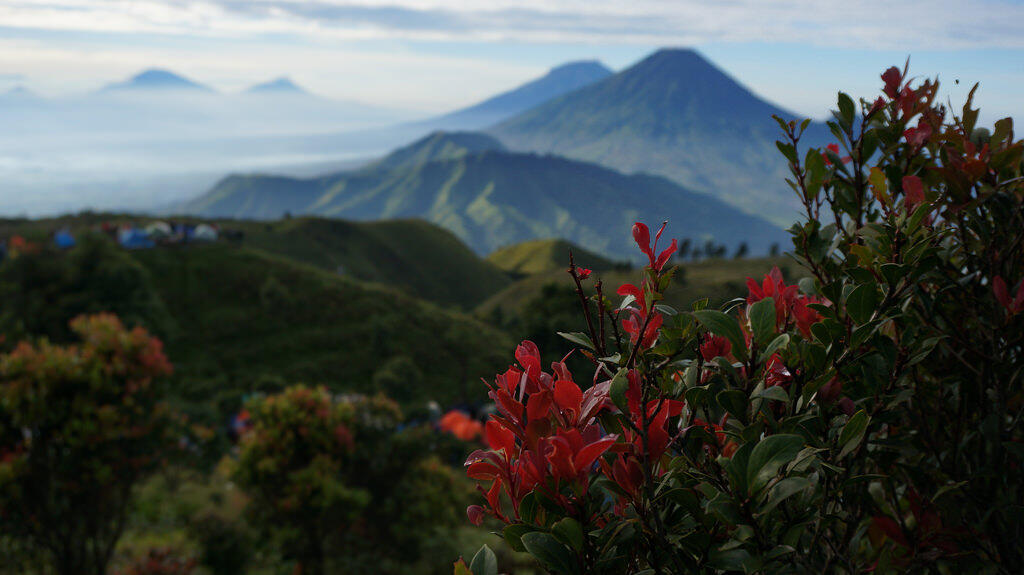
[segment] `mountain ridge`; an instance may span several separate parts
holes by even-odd
[[[569,62],[553,67],[544,75],[477,103],[418,123],[436,129],[455,130],[479,129],[498,122],[529,109],[551,99],[580,88],[610,76],[613,72],[597,60],[584,60]]]
[[[796,115],[760,98],[694,50],[677,48],[657,51],[623,71],[534,108],[485,130],[514,150],[558,154],[575,159],[599,163],[628,173],[641,172],[665,176],[688,187],[714,195],[751,214],[765,216],[782,226],[796,219],[798,204],[784,181],[788,170],[774,143],[781,134],[771,115],[796,120]],[[812,125],[807,139],[821,138],[824,133],[820,126]]]
[[[406,218],[423,218],[453,232],[479,254],[485,254],[512,243],[544,237],[561,237],[613,258],[635,258],[628,231],[634,221],[678,220],[680,232],[700,243],[708,239],[734,247],[745,240],[757,252],[767,252],[769,244],[784,241],[785,232],[769,223],[742,213],[712,197],[687,190],[665,178],[643,174],[626,175],[598,165],[558,157],[491,149],[470,150],[436,133],[396,151],[373,167],[308,179],[238,175],[225,178],[207,194],[187,204],[183,209],[202,216],[265,219],[278,218],[282,213],[318,215],[360,220]]]

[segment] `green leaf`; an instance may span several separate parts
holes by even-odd
[[[576,520],[571,517],[566,517],[553,525],[551,529],[556,538],[578,551],[583,551],[584,535],[581,526]]]
[[[853,101],[848,94],[840,92],[838,95],[837,102],[841,119],[844,127],[848,129],[853,123],[855,111],[855,106]]]
[[[860,410],[851,417],[840,433],[839,442],[841,449],[838,459],[841,459],[858,447],[864,437],[870,418],[864,410]]]
[[[878,295],[875,283],[867,283],[858,286],[847,296],[846,303],[847,310],[851,318],[859,324],[863,324],[869,321],[874,313],[878,302]]]
[[[595,345],[587,334],[580,332],[557,332],[558,335],[575,344],[585,348],[593,350],[595,349]]]
[[[776,316],[775,303],[773,298],[767,297],[749,306],[747,311],[755,341],[759,344],[765,344],[775,335],[776,329]]]
[[[793,145],[791,144],[779,141],[776,141],[776,145],[779,150],[786,158],[790,163],[794,164],[798,164],[798,157],[795,149]]]
[[[804,440],[802,436],[790,434],[781,434],[767,437],[757,443],[751,454],[747,469],[749,489],[751,494],[758,492],[770,479],[776,475],[782,466],[794,460],[804,447]]]
[[[628,385],[627,370],[624,368],[620,368],[613,378],[610,385],[609,394],[614,404],[624,413],[628,413],[628,401],[626,397],[626,393],[628,389]]]
[[[699,322],[714,334],[725,337],[729,340],[732,345],[732,352],[738,358],[745,358],[746,354],[746,347],[744,338],[737,319],[723,312],[716,310],[700,310],[692,312]]]
[[[525,548],[522,543],[521,539],[524,534],[531,532],[535,529],[528,525],[520,523],[514,523],[506,526],[503,530],[502,535],[506,542],[517,552],[525,552]]]
[[[569,574],[576,573],[575,562],[569,549],[557,541],[552,535],[542,532],[532,532],[522,535],[522,543],[528,552],[556,573]]]
[[[783,333],[774,338],[765,349],[762,353],[761,356],[766,359],[779,350],[787,347],[790,340],[790,335],[786,333]]]
[[[790,400],[788,393],[780,386],[771,386],[756,392],[751,396],[754,398],[761,398],[778,401],[789,402]]]
[[[748,399],[744,391],[732,389],[719,392],[716,397],[717,402],[731,415],[745,422],[747,418]]]
[[[804,490],[813,486],[812,482],[806,478],[802,477],[790,477],[782,480],[777,483],[769,490],[767,499],[765,504],[760,511],[761,514],[767,514],[777,506],[784,500]]]
[[[520,504],[520,516],[525,523],[533,523],[536,516],[537,502],[535,492],[529,492],[522,500]]]
[[[486,544],[481,547],[472,560],[470,564],[470,570],[473,575],[497,575],[497,560],[495,554]]]

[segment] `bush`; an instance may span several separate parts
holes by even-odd
[[[62,575],[103,574],[123,530],[134,485],[161,465],[165,454],[176,444],[170,414],[160,402],[158,380],[172,371],[159,341],[140,328],[127,331],[115,316],[105,314],[76,318],[70,326],[82,343],[61,348],[45,341],[19,344],[11,353],[0,356],[0,531],[31,543],[32,548],[46,550],[54,570]]]
[[[250,495],[249,515],[263,528],[268,540],[277,540],[286,559],[295,560],[305,575],[335,571],[345,572],[414,573],[426,557],[441,550],[454,551],[450,533],[460,522],[460,513],[455,510],[468,501],[470,485],[434,457],[438,435],[427,427],[402,428],[402,415],[396,403],[382,396],[333,396],[324,389],[293,386],[278,394],[250,401],[251,428],[243,437],[233,478]]]
[[[644,224],[634,226],[634,239],[650,260],[638,285],[621,286],[622,304],[591,297],[586,305],[588,332],[567,335],[594,363],[596,384],[584,390],[562,362],[543,372],[539,348],[527,341],[516,350],[517,365],[498,377],[490,392],[499,412],[485,425],[488,447],[468,457],[468,475],[482,483],[487,497],[467,511],[474,524],[491,515],[506,524],[502,536],[512,547],[529,552],[551,573],[795,573],[928,572],[1013,573],[1023,564],[1024,366],[1024,144],[1014,140],[1011,120],[1001,120],[981,146],[971,140],[978,113],[969,100],[957,117],[935,104],[938,82],[909,83],[905,70],[891,69],[883,73],[884,96],[859,105],[842,93],[830,127],[839,143],[798,154],[805,123],[779,121],[786,137],[778,146],[791,164],[791,185],[803,202],[806,219],[792,229],[795,255],[812,277],[790,286],[777,270],[748,283],[749,295],[716,311],[701,303],[682,313],[659,303],[675,272],[667,266],[676,245],[659,252]],[[496,573],[493,554],[484,548],[463,572]],[[620,310],[611,326],[604,321],[608,309]]]

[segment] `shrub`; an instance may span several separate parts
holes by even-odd
[[[396,403],[382,396],[332,396],[326,389],[291,386],[279,394],[255,399],[248,404],[251,426],[242,439],[234,479],[250,495],[249,514],[278,543],[285,558],[296,561],[304,574],[343,572],[411,573],[429,552],[452,551],[450,531],[461,522],[459,507],[468,501],[470,485],[432,456],[438,434],[426,427],[402,428],[402,415]]]
[[[133,486],[161,465],[165,453],[175,444],[169,411],[160,403],[158,380],[172,371],[159,342],[142,329],[126,330],[113,314],[80,317],[71,322],[71,330],[82,342],[62,348],[43,340],[34,344],[23,341],[11,353],[0,356],[0,527],[5,533],[29,541],[33,547],[47,551],[54,570],[62,575],[103,574],[124,528]]]
[[[633,238],[650,260],[638,284],[620,287],[621,305],[602,298],[581,298],[589,330],[567,335],[594,364],[581,386],[562,362],[544,372],[538,347],[526,341],[516,349],[517,366],[498,376],[490,392],[498,411],[484,429],[489,448],[468,458],[468,475],[480,482],[485,501],[467,509],[472,523],[491,515],[506,524],[501,536],[513,547],[531,553],[550,573],[878,572],[1014,572],[1024,563],[1022,493],[1024,389],[1024,185],[1021,142],[1014,140],[1011,120],[998,121],[986,142],[971,141],[978,113],[969,100],[958,116],[935,104],[938,82],[910,83],[905,72],[893,67],[883,74],[884,96],[858,105],[843,93],[829,126],[839,143],[798,153],[806,123],[779,121],[786,137],[778,146],[791,164],[791,185],[804,204],[805,220],[792,228],[794,255],[812,277],[790,286],[776,269],[757,281],[748,278],[749,296],[715,311],[702,302],[682,313],[660,303],[675,270],[667,266],[675,245],[659,252],[644,224],[634,226]],[[485,548],[460,572],[496,573],[494,555]],[[569,268],[579,287],[588,274]],[[604,322],[609,309],[618,309],[615,322]]]

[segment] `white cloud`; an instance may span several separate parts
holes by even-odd
[[[713,41],[790,41],[832,46],[853,46],[888,49],[1023,48],[1024,5],[1003,0],[962,1],[946,0],[854,0],[841,5],[813,0],[633,0],[354,0],[8,0],[0,2],[0,24],[10,28],[102,32],[136,32],[233,38],[277,34],[324,40],[356,40],[374,38],[396,38],[415,40],[551,42],[608,42],[650,44],[695,44]]]

